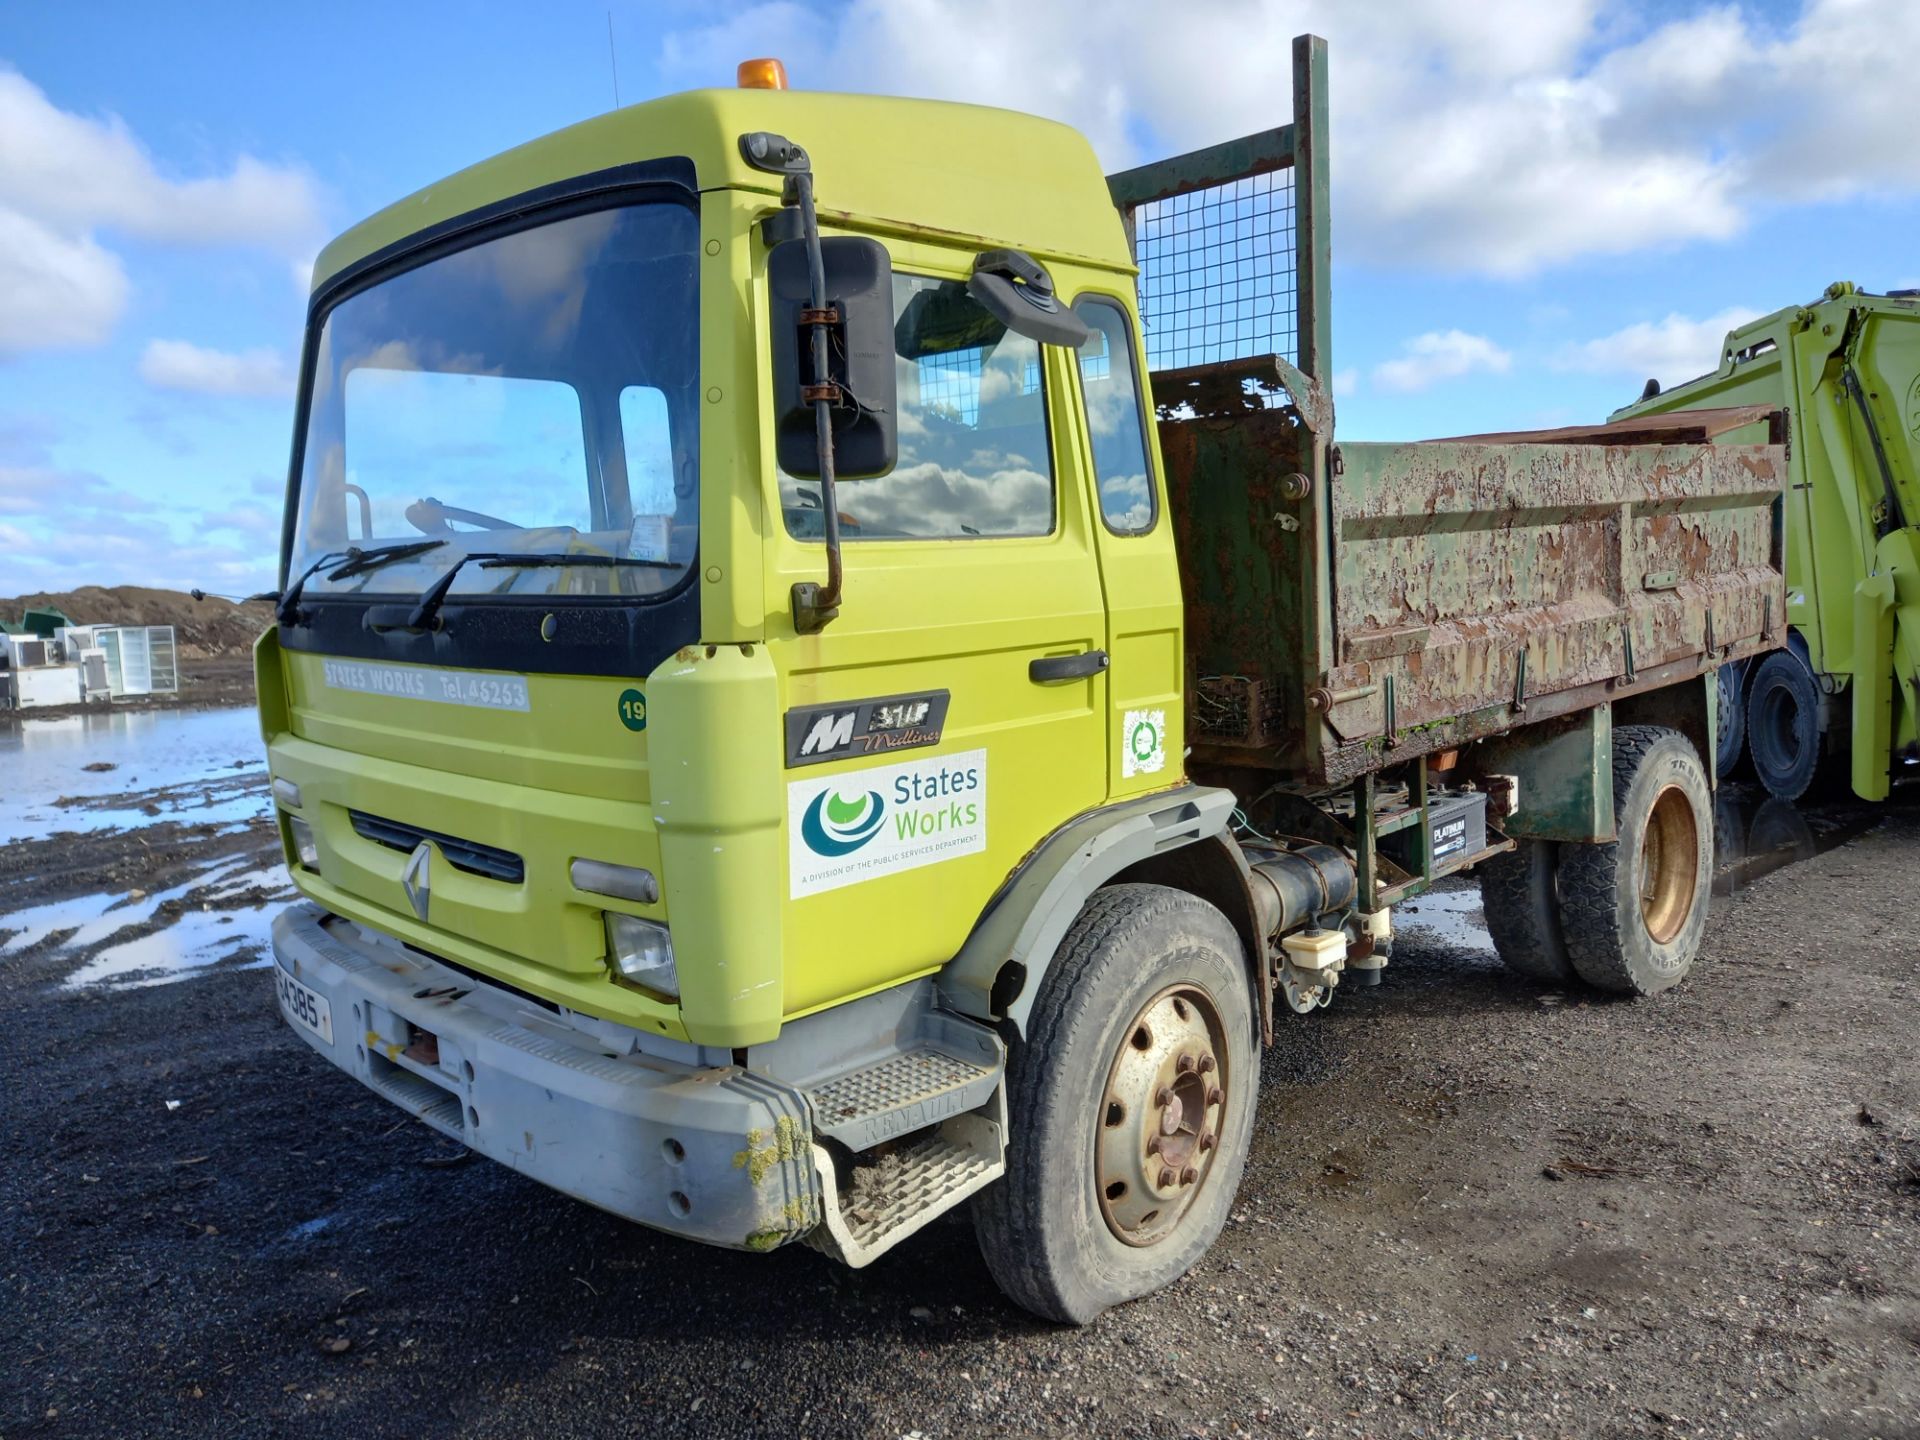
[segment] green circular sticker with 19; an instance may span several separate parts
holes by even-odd
[[[647,725],[647,706],[643,692],[635,688],[628,688],[619,696],[618,709],[621,721],[631,731],[640,732],[645,730]]]

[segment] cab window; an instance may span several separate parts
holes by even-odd
[[[838,482],[841,540],[998,538],[1049,535],[1054,525],[1054,474],[1038,344],[1001,326],[967,294],[964,283],[894,272],[893,283],[898,409],[899,460],[893,472],[879,479]],[[790,535],[817,540],[824,532],[818,482],[781,475],[782,507]]]
[[[1147,446],[1146,421],[1128,315],[1115,301],[1087,296],[1074,306],[1093,334],[1079,353],[1082,386],[1102,517],[1116,534],[1135,535],[1152,530],[1156,516],[1156,503]]]

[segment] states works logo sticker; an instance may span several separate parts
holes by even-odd
[[[1122,732],[1122,778],[1131,778],[1137,775],[1158,773],[1164,769],[1166,761],[1166,721],[1164,708],[1125,711]]]
[[[789,783],[789,847],[791,896],[800,898],[986,849],[987,759],[984,749],[915,762],[857,770],[826,778]]]
[[[803,841],[816,855],[830,858],[848,855],[861,848],[878,833],[885,819],[885,801],[878,791],[868,789],[850,801],[835,787],[820,792],[807,807],[801,825]]]

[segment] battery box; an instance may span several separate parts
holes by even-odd
[[[1435,873],[1452,868],[1463,858],[1485,849],[1487,844],[1486,811],[1487,794],[1482,791],[1437,792],[1430,794],[1428,815],[1432,862]],[[1379,837],[1378,850],[1410,873],[1419,874],[1418,858],[1415,853],[1416,827]]]

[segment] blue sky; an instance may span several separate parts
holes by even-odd
[[[1724,6],[1555,0],[1190,3],[1175,22],[1145,0],[1113,0],[1094,33],[1061,0],[869,0],[815,7],[782,1],[758,6],[612,4],[622,100],[730,79],[736,59],[780,53],[800,86],[936,95],[1035,110],[1080,125],[1112,169],[1285,120],[1288,39],[1309,28],[1330,39],[1334,143],[1334,371],[1345,438],[1413,437],[1604,418],[1651,374],[1671,383],[1710,365],[1728,323],[1814,296],[1835,278],[1877,289],[1920,284],[1920,153],[1904,56],[1920,55],[1920,7],[1898,0],[1799,0]],[[611,105],[607,4],[340,5],[316,13],[264,6],[16,3],[0,11],[0,595],[89,583],[150,583],[238,592],[272,583],[306,266],[327,235],[449,171]]]

